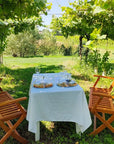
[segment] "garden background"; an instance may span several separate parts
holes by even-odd
[[[46,14],[51,7],[51,5],[45,3],[45,1],[28,1],[24,4],[24,0],[20,1],[20,5],[17,0],[14,2],[11,0],[1,1],[0,4],[0,62],[1,60],[0,69],[0,75],[3,79],[0,84],[3,90],[7,91],[15,98],[26,96],[28,100],[20,103],[27,109],[29,97],[29,89],[32,76],[35,71],[35,67],[39,65],[41,73],[52,73],[60,72],[66,70],[69,72],[79,85],[83,88],[86,95],[87,101],[89,100],[89,89],[94,83],[96,79],[92,76],[95,74],[104,75],[114,77],[114,37],[113,33],[114,5],[113,1],[108,0],[104,0],[78,1],[78,3],[74,2],[74,10],[67,8],[63,7],[64,14],[59,19],[54,16],[50,27],[51,31],[47,28],[41,31],[37,27],[37,25],[41,25],[42,21],[41,22],[40,12]],[[107,128],[102,132],[94,137],[88,135],[93,129],[93,123],[81,136],[75,133],[75,124],[68,122],[53,122],[41,121],[41,138],[39,142],[34,142],[34,135],[28,131],[28,123],[25,119],[22,124],[18,127],[18,131],[26,138],[28,139],[30,144],[72,144],[76,143],[85,144],[96,144],[94,143],[103,144],[114,144],[114,139],[113,135]],[[101,80],[99,86],[103,87],[107,87],[111,81],[107,81]],[[19,143],[11,137],[4,143],[11,144]],[[0,130],[0,138],[4,135],[4,131]],[[114,95],[114,91],[113,89],[112,95]],[[78,16],[74,18],[75,14]],[[92,21],[90,22],[88,26],[88,21]],[[114,122],[112,124],[114,127]],[[4,6],[4,9],[1,7]],[[35,7],[37,10],[35,11]],[[99,121],[97,124],[99,125]],[[76,12],[75,7],[77,10]],[[93,121],[93,115],[92,118]]]

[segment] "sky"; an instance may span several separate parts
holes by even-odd
[[[56,15],[56,17],[62,16],[61,15],[62,12],[60,6],[70,6],[69,3],[69,2],[73,2],[76,0],[47,0],[47,2],[52,3],[52,7],[50,11],[49,11],[47,16],[43,15],[42,14],[43,24],[47,25],[51,25],[50,24],[52,18],[52,15]],[[39,27],[40,30],[44,29],[44,27]]]

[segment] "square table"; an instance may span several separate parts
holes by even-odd
[[[61,87],[57,86],[57,84],[58,80],[62,78],[61,73],[47,73],[45,74],[39,74],[40,77],[45,76],[46,76],[47,81],[49,81],[53,83],[53,87],[47,88],[37,88],[33,87],[33,85],[35,82],[36,74],[33,74],[31,84],[30,83],[29,100],[27,114],[27,119],[29,123],[28,126],[28,130],[31,132],[35,133],[35,139],[36,141],[40,139],[40,121],[58,121],[71,122],[75,122],[76,124],[76,132],[79,133],[83,133],[91,124],[92,123],[85,94],[83,90],[79,85],[72,87]]]

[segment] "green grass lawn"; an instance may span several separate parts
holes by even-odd
[[[49,73],[54,72],[60,72],[62,69],[61,65],[62,66],[64,66],[66,70],[72,74],[72,76],[77,82],[84,90],[88,101],[89,95],[89,87],[94,85],[93,84],[96,78],[93,78],[94,71],[88,67],[83,66],[85,65],[80,65],[78,57],[70,56],[50,56],[46,57],[46,56],[42,57],[16,58],[11,57],[7,56],[4,56],[4,65],[0,65],[0,77],[4,77],[0,85],[1,85],[2,89],[7,91],[15,98],[26,96],[28,100],[20,103],[27,109],[29,96],[29,88],[32,76],[35,71],[35,66],[40,66],[40,69],[41,73],[45,73],[45,72]],[[93,129],[93,125],[88,128],[81,136],[75,133],[75,124],[70,122],[51,122],[43,121],[45,122],[41,122],[41,138],[39,142],[36,143],[39,144],[76,144],[74,143],[78,142],[81,144],[114,144],[114,138],[112,133],[107,129],[98,135],[100,136],[91,137],[88,135]],[[28,139],[30,144],[35,144],[34,138],[34,134],[30,132],[28,132],[28,123],[25,119],[24,122],[18,127],[18,131],[26,138]],[[18,143],[15,139],[9,138],[6,142],[6,144],[18,144]],[[3,136],[4,132],[0,129],[0,138]],[[104,86],[104,81],[100,82],[100,86]]]

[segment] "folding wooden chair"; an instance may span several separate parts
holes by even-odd
[[[17,140],[21,143],[24,144],[28,143],[28,141],[26,139],[19,135],[19,134],[16,129],[19,125],[25,118],[26,116],[26,112],[24,108],[19,104],[19,102],[27,99],[26,97],[15,99],[13,99],[9,93],[4,91],[1,91],[0,94],[0,126],[6,133],[2,138],[1,137],[0,144],[3,144],[6,139],[10,136],[11,136]],[[18,120],[14,123],[16,124],[12,124],[11,120],[16,119],[17,119],[18,117]]]
[[[113,128],[111,124],[114,120],[114,104],[113,102],[114,96],[111,95],[111,92],[114,86],[114,78],[105,76],[101,76],[95,75],[93,76],[98,77],[93,87],[90,88],[89,103],[89,108],[90,112],[94,115],[94,128],[93,132],[90,133],[90,135],[95,135],[99,133],[104,129],[106,128],[106,127],[110,129],[113,134],[114,132],[114,126]],[[112,83],[109,88],[97,88],[96,86],[98,82],[101,78],[104,78],[112,80]],[[96,126],[96,118],[97,118],[104,124],[101,124],[97,129]],[[105,114],[109,114],[110,117],[107,120]]]

